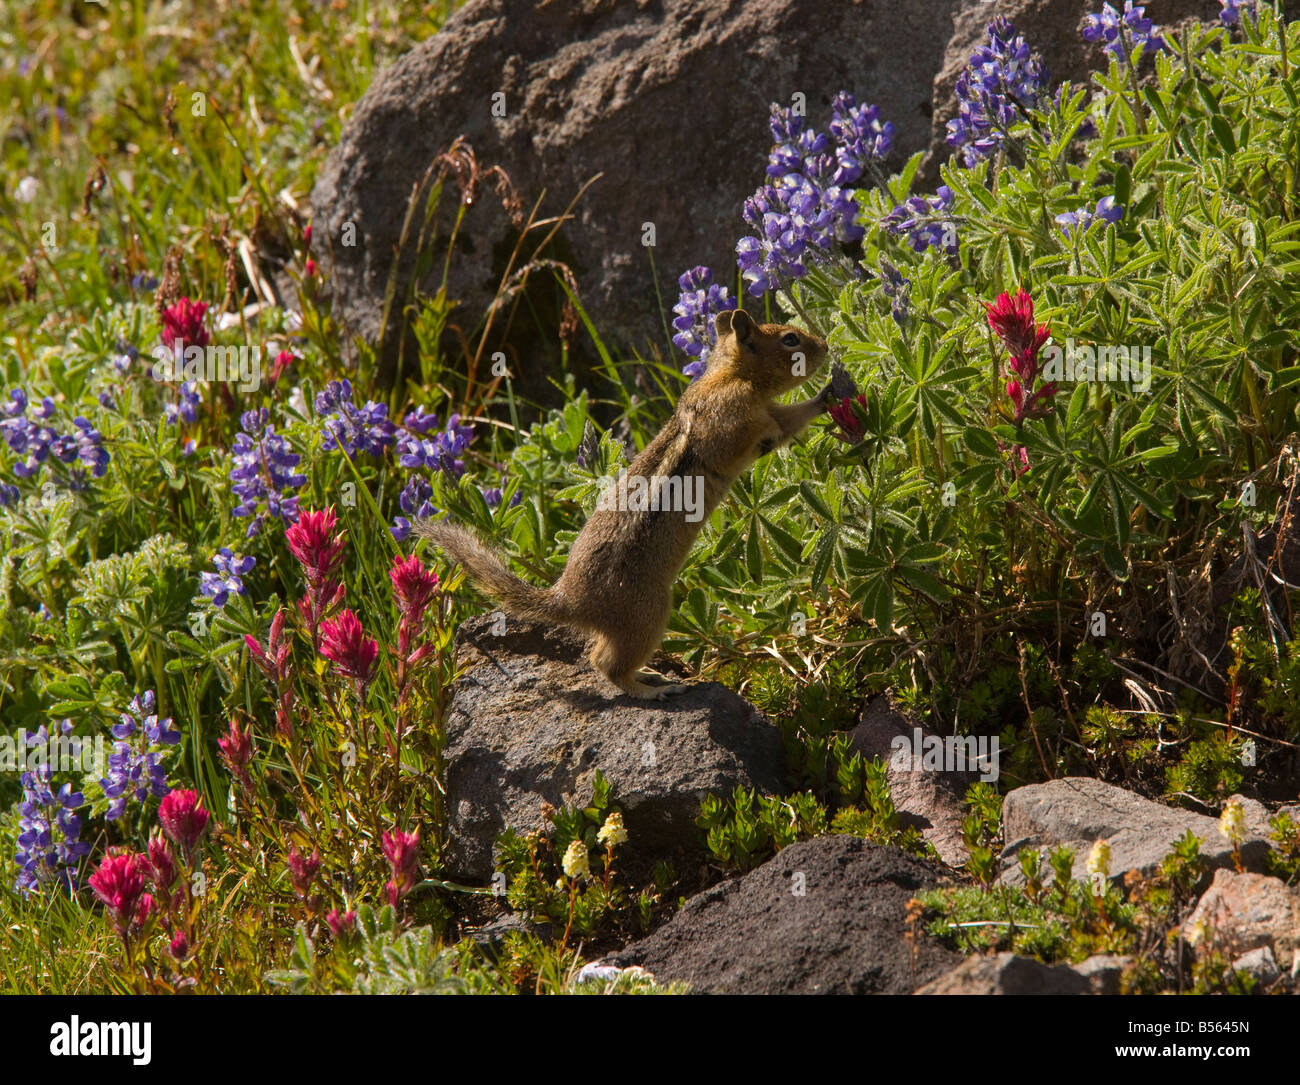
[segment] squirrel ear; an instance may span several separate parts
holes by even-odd
[[[732,328],[732,319],[733,311],[729,310],[722,310],[716,314],[714,322],[714,328],[719,338],[731,333]]]
[[[738,342],[745,346],[751,344],[757,332],[757,326],[749,314],[742,309],[738,309],[731,312],[730,327]]]

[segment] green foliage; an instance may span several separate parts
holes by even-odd
[[[933,855],[933,851],[914,827],[900,828],[888,784],[886,766],[878,759],[865,760],[857,753],[848,754],[848,736],[839,736],[832,745],[837,799],[829,811],[810,791],[779,797],[761,795],[739,786],[729,800],[714,795],[704,798],[697,824],[706,832],[708,845],[717,862],[740,871],[752,869],[786,846],[824,833],[829,832],[858,835],[877,843],[894,845],[919,855]]]

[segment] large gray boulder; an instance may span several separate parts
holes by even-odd
[[[1005,796],[1003,810],[1004,848],[1000,881],[1012,885],[1024,884],[1016,856],[1027,847],[1041,850],[1047,881],[1052,877],[1046,861],[1047,852],[1059,845],[1070,845],[1074,851],[1073,878],[1086,878],[1086,861],[1094,841],[1106,840],[1111,852],[1110,877],[1119,881],[1129,869],[1134,869],[1149,877],[1183,834],[1190,830],[1200,841],[1200,853],[1212,869],[1234,865],[1232,845],[1220,834],[1216,818],[1164,805],[1108,783],[1090,778],[1068,777],[1014,789]],[[1248,866],[1260,866],[1270,844],[1247,821],[1248,837],[1241,847],[1242,859]]]
[[[462,622],[457,634],[457,661],[467,669],[455,684],[445,723],[446,798],[450,831],[448,866],[459,877],[485,882],[493,874],[493,842],[507,826],[523,832],[545,827],[541,804],[588,805],[597,769],[609,780],[631,838],[629,846],[641,854],[687,862],[705,857],[703,833],[695,824],[703,797],[710,794],[730,795],[737,785],[770,794],[784,791],[784,749],[778,730],[748,702],[718,683],[702,683],[659,703],[635,700],[608,684],[583,657],[583,640],[564,629],[487,615]]]
[[[918,930],[913,943],[907,937],[907,904],[916,892],[943,884],[942,868],[892,847],[873,844],[854,836],[826,835],[789,846],[758,868],[690,898],[675,917],[649,937],[624,949],[613,961],[620,966],[639,965],[653,973],[659,982],[688,981],[696,993],[757,994],[906,994],[958,964],[962,958]]]
[[[382,73],[359,101],[311,196],[318,252],[331,264],[335,311],[348,330],[376,342],[381,331],[383,303],[409,200],[433,159],[463,134],[484,166],[503,166],[528,207],[540,197],[543,215],[560,214],[593,176],[563,235],[565,246],[548,253],[572,261],[582,298],[602,335],[629,347],[668,346],[642,224],[655,224],[654,268],[669,318],[679,273],[698,264],[731,269],[744,200],[762,182],[770,140],[768,104],[804,93],[810,121],[824,129],[832,96],[842,89],[875,104],[896,126],[896,161],[928,146],[933,75],[940,68],[958,0],[899,5],[895,0],[860,0],[828,6],[818,0],[669,0],[610,4],[599,0],[471,0],[435,35]],[[486,178],[462,229],[449,289],[473,327],[498,286],[515,235]],[[539,395],[546,391],[544,357],[556,344],[528,339],[530,320],[518,319],[512,330],[516,387]],[[410,275],[411,244],[398,264],[398,299]],[[393,366],[399,335],[385,335],[384,362]],[[559,290],[542,274],[548,298],[533,303],[554,305]],[[504,94],[504,117],[493,116],[493,94]],[[355,225],[355,246],[340,243],[347,223]],[[437,263],[425,287],[442,271]]]

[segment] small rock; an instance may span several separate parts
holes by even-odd
[[[1121,979],[1123,972],[1133,964],[1133,958],[1129,956],[1106,954],[1099,954],[1073,965],[1074,971],[1088,981],[1091,994],[1116,995],[1121,993]]]
[[[911,751],[929,741],[943,743],[944,739],[917,725],[894,706],[888,695],[875,699],[866,709],[851,736],[852,747],[865,758],[881,757],[886,765],[890,790],[902,827],[914,826],[945,862],[953,866],[962,866],[970,857],[962,836],[961,823],[967,812],[963,802],[967,787],[981,777],[975,772],[952,767],[931,770],[911,756],[897,756],[902,750]],[[949,740],[953,751],[965,753],[965,739]]]
[[[499,953],[504,946],[507,936],[513,932],[531,934],[543,940],[549,940],[552,933],[550,923],[538,923],[518,913],[508,913],[494,919],[473,932],[470,936],[474,944],[490,954]]]
[[[1232,967],[1236,971],[1250,975],[1263,985],[1271,984],[1281,976],[1281,971],[1271,949],[1266,946],[1254,950],[1235,960]]]
[[[845,835],[826,835],[790,846],[756,869],[690,898],[676,916],[652,935],[624,949],[612,963],[643,965],[662,983],[685,980],[698,993],[761,994],[820,993],[832,994],[907,993],[956,964],[961,958],[918,930],[914,948],[906,938],[908,902],[916,892],[943,883],[942,868],[893,848]]]
[[[1282,969],[1291,969],[1300,932],[1300,889],[1288,886],[1278,878],[1252,873],[1238,873],[1234,870],[1220,869],[1215,872],[1213,881],[1183,925],[1183,937],[1191,942],[1197,925],[1230,953],[1239,954],[1259,948],[1270,947]]]
[[[703,835],[695,823],[704,795],[730,795],[737,785],[771,794],[784,790],[784,750],[779,731],[750,704],[719,683],[700,683],[664,701],[638,701],[615,690],[585,660],[583,640],[565,629],[509,618],[500,637],[494,614],[463,621],[457,633],[458,662],[467,668],[456,683],[446,718],[446,804],[449,815],[448,867],[457,878],[486,881],[494,870],[494,841],[507,826],[523,832],[544,827],[541,804],[588,805],[597,769],[610,781],[634,848],[644,854],[689,861],[707,856]]]
[[[1076,995],[1090,993],[1090,981],[1066,964],[1047,965],[1032,958],[1002,951],[996,955],[971,957],[954,969],[917,990],[916,995]]]

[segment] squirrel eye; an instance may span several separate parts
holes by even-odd
[[[799,337],[796,333],[792,332],[783,335],[781,341],[784,346],[791,348],[796,348],[801,345]]]

